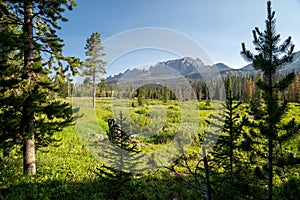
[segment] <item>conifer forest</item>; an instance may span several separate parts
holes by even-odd
[[[204,65],[201,58],[190,58],[188,54],[176,60],[162,61],[146,69],[129,69],[118,74],[110,74],[108,58],[111,52],[106,50],[104,39],[108,33],[95,25],[94,31],[84,35],[85,43],[80,50],[84,54],[83,58],[65,54],[66,44],[60,34],[68,23],[68,16],[86,2],[70,0],[0,0],[0,199],[65,199],[177,200],[300,200],[300,53],[295,50],[299,44],[294,43],[293,35],[284,37],[276,23],[280,18],[273,6],[275,2],[268,0],[264,5],[265,14],[249,34],[249,38],[240,41],[238,56],[249,65],[242,69],[232,69],[221,64]],[[214,76],[210,69],[218,69],[218,78]],[[164,83],[166,76],[173,77]],[[158,80],[151,78],[154,73]]]

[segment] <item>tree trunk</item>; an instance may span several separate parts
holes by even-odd
[[[96,90],[96,71],[94,67],[93,72],[93,101],[92,99],[93,103],[93,109],[95,109],[95,104]]]
[[[211,196],[211,190],[209,176],[208,162],[207,158],[206,151],[205,147],[202,147],[202,152],[204,164],[205,174],[206,190],[206,198],[207,200],[211,200],[212,199]]]
[[[272,196],[273,180],[272,182],[273,176],[273,142],[272,135],[270,135],[269,138],[269,144],[268,146],[269,150],[268,155],[269,153],[268,158],[268,168],[269,172],[268,177],[268,200],[272,200]]]
[[[28,111],[28,106],[31,106],[31,102],[27,102],[25,99],[23,110],[23,125],[24,136],[23,157],[24,173],[31,175],[36,174],[35,151],[34,132],[34,111]],[[24,68],[27,72],[29,81],[28,85],[32,85],[34,80],[33,81],[34,72],[32,68],[33,60],[33,47],[34,49],[33,40],[33,24],[32,20],[33,14],[33,7],[32,2],[24,3],[24,21],[23,30],[26,37],[24,44],[25,48],[24,53]]]
[[[268,181],[268,200],[272,200],[273,194],[272,196],[273,184],[273,135],[275,135],[275,131],[273,123],[274,114],[273,106],[274,102],[273,91],[273,77],[271,73],[270,73],[268,78],[269,78],[268,82],[269,86],[269,100],[268,105],[269,103],[268,114],[269,115],[268,117],[269,123],[268,121],[269,127],[269,132],[270,134],[268,138]],[[270,55],[273,55],[272,51],[271,50]],[[270,69],[272,65],[273,64],[270,64]],[[270,57],[270,60],[272,60],[272,57]]]
[[[67,80],[67,98],[71,97],[70,96],[70,87],[69,80]]]
[[[32,113],[29,114],[29,119],[27,119],[27,127],[26,134],[29,135],[25,137],[25,142],[23,148],[23,156],[24,174],[27,174],[32,175],[36,174],[35,152],[34,131],[34,117]]]
[[[233,127],[234,129],[233,124],[233,120],[234,122],[233,115],[233,99],[231,93],[230,96],[230,100],[229,98],[230,104],[230,111],[229,115],[230,119],[230,131],[229,129],[230,133],[229,132],[230,136],[230,150],[229,154],[230,158],[230,167],[229,172],[231,181],[232,181],[233,169],[233,151],[234,147],[233,140]]]

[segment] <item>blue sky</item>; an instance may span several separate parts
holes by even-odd
[[[203,48],[214,63],[222,62],[233,68],[240,68],[247,64],[240,55],[241,46],[241,42],[245,42],[248,48],[252,49],[252,31],[256,26],[263,30],[266,17],[266,0],[77,0],[78,7],[71,12],[65,13],[70,22],[62,24],[62,30],[58,32],[65,42],[65,54],[69,56],[76,56],[84,59],[84,48],[87,37],[93,32],[99,32],[104,41],[118,33],[138,28],[149,27],[155,27],[164,28],[176,31],[185,35],[199,44]],[[276,11],[277,29],[280,34],[282,40],[292,35],[292,41],[296,45],[295,50],[300,50],[300,0],[272,0],[272,7]],[[175,58],[179,57],[171,53],[151,49],[140,51],[136,51],[125,55],[109,66],[108,72],[112,74],[123,71],[127,68],[142,65]]]

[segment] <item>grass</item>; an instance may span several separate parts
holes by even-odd
[[[97,158],[88,149],[86,144],[82,143],[82,134],[78,134],[78,125],[66,128],[61,132],[55,134],[55,137],[64,139],[57,145],[53,145],[39,149],[36,156],[37,167],[38,171],[36,176],[29,177],[22,174],[22,159],[19,148],[12,152],[9,157],[3,159],[1,163],[0,182],[0,199],[65,199],[107,199],[108,190],[110,189],[104,181],[100,179],[96,173],[101,164]],[[133,180],[128,183],[128,188],[134,188],[133,193],[130,189],[122,191],[122,199],[174,199],[172,198],[184,199],[190,196],[201,198],[202,194],[197,191],[181,185],[174,178],[167,170],[158,170],[145,174],[137,174]],[[108,129],[106,121],[111,117],[110,101],[106,99],[100,99],[101,103],[98,101],[96,113],[97,121],[103,134]],[[96,125],[87,119],[95,116],[88,111],[85,117],[81,118],[84,128]],[[151,151],[162,148],[163,144],[152,145],[145,147],[144,152]],[[132,113],[134,114],[136,110],[140,110],[143,108],[135,108]],[[141,114],[145,115],[149,112],[142,112]],[[177,113],[179,108],[175,107]],[[81,110],[88,109],[86,107]]]
[[[36,176],[27,176],[22,174],[22,158],[20,153],[20,149],[16,148],[8,157],[4,158],[0,156],[0,199],[65,199],[110,199],[108,194],[111,192],[111,188],[104,180],[99,178],[97,174],[97,168],[102,165],[101,161],[94,152],[88,150],[88,145],[85,140],[91,132],[88,131],[78,134],[81,130],[77,125],[66,128],[61,132],[55,134],[55,137],[63,139],[59,144],[41,148],[37,152],[37,166],[38,172]],[[182,114],[186,108],[175,101],[170,101],[167,104],[157,100],[147,102],[149,103],[144,107],[130,107],[130,115],[133,119],[133,121],[137,120],[140,124],[134,127],[134,124],[128,124],[129,128],[142,136],[136,138],[139,142],[146,145],[138,148],[145,153],[150,153],[166,146],[174,137],[179,129],[178,127],[183,118]],[[165,169],[157,169],[153,171],[134,175],[133,179],[125,184],[122,189],[120,199],[204,199],[203,193],[184,184],[177,180],[176,176]],[[106,121],[112,117],[111,99],[97,99],[96,113],[87,112],[88,114],[80,119],[83,125],[81,128],[90,127],[92,131],[94,126],[99,125],[99,133],[104,135],[108,128]],[[195,106],[198,114],[196,117],[200,124],[198,131],[204,131],[207,127],[205,121],[213,111],[211,108],[220,106],[215,101],[216,105],[207,105],[206,102],[200,102]],[[300,118],[300,108],[298,104],[290,104],[291,109],[287,115],[287,118],[295,117],[298,121]],[[199,150],[197,147],[191,147],[188,152],[192,153]],[[195,118],[196,111],[188,114],[190,118]],[[119,102],[114,106],[120,106],[123,110],[124,102]],[[165,122],[157,122],[157,117],[161,117]],[[148,137],[145,131],[149,133],[153,137]],[[150,133],[155,129],[157,134]],[[97,117],[91,122],[89,119]],[[242,109],[245,113],[246,106]],[[191,178],[187,174],[186,178]],[[129,106],[133,105],[129,102]],[[188,131],[184,127],[183,130]]]
[[[99,179],[96,173],[97,169],[101,165],[97,159],[84,147],[74,127],[65,128],[62,133],[57,133],[55,137],[63,137],[62,143],[57,147],[49,147],[43,148],[37,151],[37,164],[38,172],[36,176],[29,177],[22,174],[22,160],[17,151],[11,153],[10,157],[5,159],[5,163],[0,173],[0,199],[17,199],[15,200],[29,199],[108,199],[106,194],[110,188],[103,180]],[[135,178],[124,186],[126,188],[134,188],[133,192],[130,190],[122,190],[122,199],[171,199],[177,197],[184,199],[189,196],[202,197],[197,191],[184,187],[180,184],[165,170],[161,170],[142,175],[140,174],[135,175]]]

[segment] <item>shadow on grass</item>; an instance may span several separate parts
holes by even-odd
[[[84,183],[71,183],[59,180],[47,180],[43,182],[25,182],[17,184],[11,185],[7,187],[0,188],[0,199],[16,199],[20,200],[35,199],[43,200],[44,199],[61,199],[65,200],[78,199],[103,199],[104,194],[100,189],[106,186],[101,183],[103,182],[95,181],[88,181]]]
[[[114,199],[109,196],[113,191],[119,189],[102,179],[97,179],[95,180],[91,180],[79,183],[75,183],[58,180],[49,180],[41,181],[37,180],[29,181],[22,181],[18,183],[11,184],[7,187],[0,187],[0,199],[37,200],[45,200],[49,199],[64,200],[88,199],[86,200],[101,199]],[[176,200],[185,199],[203,199],[202,194],[192,188],[180,183],[166,171],[164,172],[158,171],[158,172],[136,177],[122,186],[119,199],[143,200],[154,199],[162,199],[169,200],[178,199]]]

